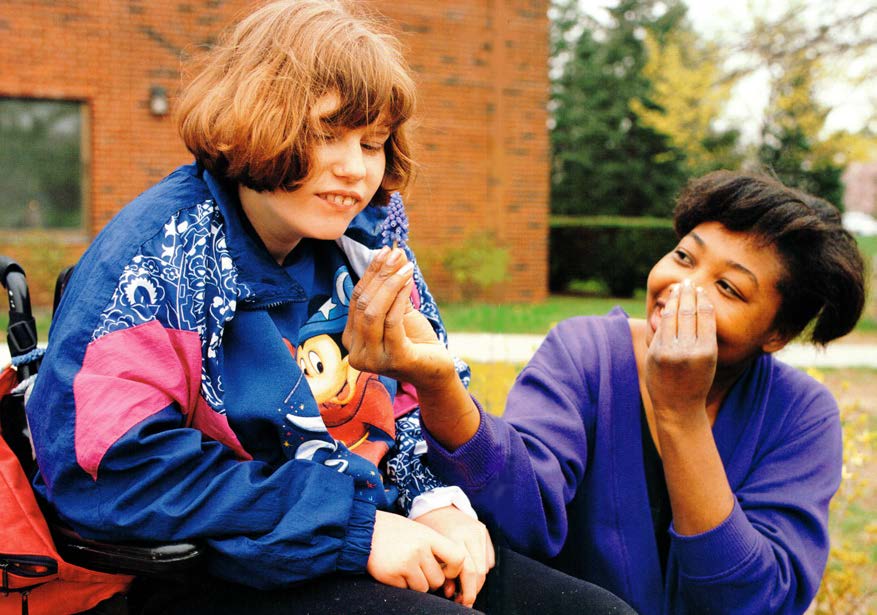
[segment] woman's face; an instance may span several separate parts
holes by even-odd
[[[311,154],[311,172],[300,187],[293,191],[276,190],[271,192],[257,193],[241,187],[241,199],[246,215],[273,256],[281,261],[302,238],[333,240],[343,235],[353,218],[367,206],[383,181],[386,162],[384,146],[390,135],[388,127],[378,124],[363,127],[327,129],[324,140],[315,145]],[[317,118],[327,117],[338,107],[337,95],[325,95],[317,101],[312,111]]]
[[[697,226],[679,242],[676,248],[661,259],[650,272],[647,284],[647,344],[651,342],[660,319],[660,313],[669,298],[672,285],[688,279],[696,286],[702,287],[715,309],[719,366],[732,366],[748,360],[762,351],[773,352],[782,348],[785,342],[772,327],[782,299],[776,287],[785,270],[774,247],[760,245],[755,237],[745,232],[731,232],[718,222],[706,222]]]

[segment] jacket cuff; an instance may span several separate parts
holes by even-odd
[[[495,428],[492,417],[486,414],[480,404],[472,397],[480,415],[480,425],[473,437],[453,452],[449,451],[434,439],[424,425],[423,434],[428,446],[428,464],[444,478],[447,483],[460,485],[465,491],[481,489],[499,469],[507,448],[507,443],[500,439],[500,433]]]
[[[353,573],[361,573],[365,572],[371,549],[375,521],[376,509],[372,503],[354,499],[346,535],[346,541],[341,551],[337,566],[338,572]]]
[[[734,506],[728,517],[716,527],[701,534],[686,536],[678,534],[671,523],[670,534],[682,573],[689,578],[708,578],[726,574],[740,565],[754,552],[760,535],[751,524],[735,498]]]
[[[453,506],[477,521],[478,517],[468,498],[461,488],[457,486],[446,486],[432,489],[421,494],[414,498],[408,517],[413,520],[432,511],[449,506]]]

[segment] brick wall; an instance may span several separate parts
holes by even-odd
[[[547,65],[547,0],[410,0],[406,2],[372,0],[398,31],[420,84],[420,127],[416,133],[421,170],[409,198],[413,246],[427,266],[430,284],[440,298],[458,298],[473,288],[457,286],[442,265],[448,254],[474,241],[509,250],[509,279],[480,293],[496,301],[532,301],[544,299],[547,286],[548,145],[546,129]],[[79,100],[86,103],[88,119],[83,129],[89,163],[85,230],[78,236],[63,235],[53,240],[65,254],[77,252],[128,201],[190,157],[177,136],[170,116],[154,117],[148,107],[150,88],[160,85],[172,96],[179,90],[181,60],[212,40],[220,28],[251,5],[243,0],[6,0],[0,4],[0,96]],[[7,235],[0,235],[0,252],[13,254],[27,264],[33,242]]]

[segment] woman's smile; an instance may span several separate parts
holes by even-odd
[[[699,225],[681,239],[677,247],[661,259],[650,272],[647,285],[647,317],[648,321],[647,342],[650,342],[661,320],[661,312],[669,299],[673,286],[687,279],[694,285],[703,287],[705,295],[715,308],[716,328],[720,365],[732,365],[744,362],[763,351],[773,352],[783,346],[774,329],[774,319],[780,306],[781,298],[777,286],[786,271],[775,249],[761,245],[756,236],[747,233],[733,232],[716,222],[708,222]]]

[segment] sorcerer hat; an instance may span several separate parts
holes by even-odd
[[[324,334],[342,333],[346,325],[350,299],[354,286],[346,267],[341,266],[335,273],[332,296],[324,302],[320,308],[313,314],[301,328],[299,334],[299,344],[307,339]]]

